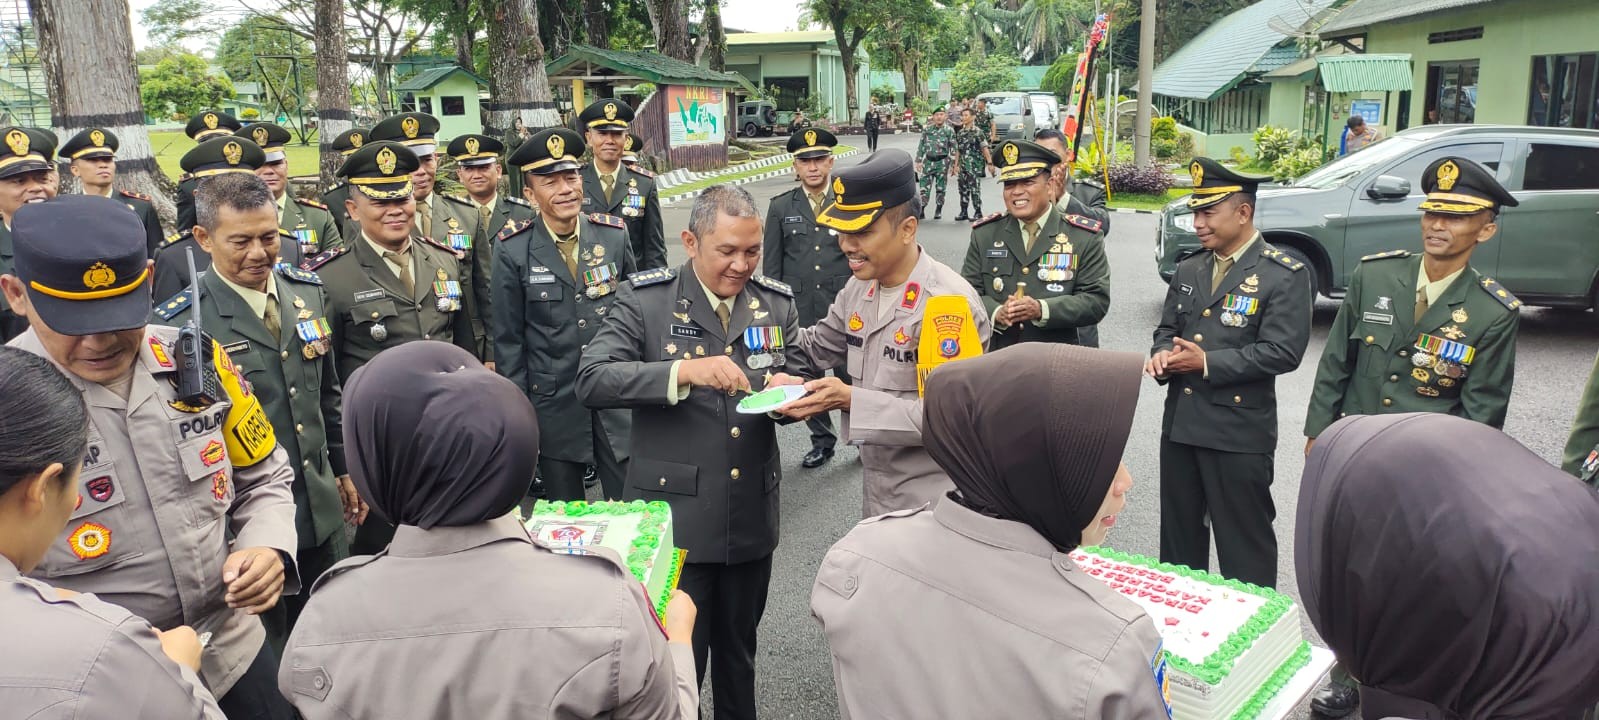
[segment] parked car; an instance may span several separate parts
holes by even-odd
[[[992,92],[979,95],[978,99],[986,101],[989,113],[993,115],[997,133],[999,139],[1033,140],[1035,130],[1035,117],[1031,98],[1024,92]]]
[[[1035,125],[1036,129],[1051,128],[1057,128],[1060,123],[1061,116],[1059,100],[1053,93],[1042,91],[1032,91],[1028,93],[1035,113]]]
[[[744,137],[766,136],[772,135],[777,124],[778,118],[777,108],[773,103],[762,101],[739,102],[738,109],[738,128]]]
[[[1315,288],[1326,297],[1341,297],[1362,256],[1397,249],[1421,252],[1420,174],[1431,162],[1445,156],[1461,156],[1483,163],[1520,202],[1518,207],[1503,209],[1496,237],[1473,254],[1472,266],[1497,280],[1528,305],[1599,309],[1599,135],[1599,131],[1520,126],[1468,125],[1430,125],[1406,130],[1356,153],[1335,160],[1287,185],[1261,187],[1256,222],[1266,240],[1312,267]],[[1164,207],[1155,241],[1158,272],[1169,281],[1179,261],[1200,249],[1191,213],[1182,199]]]

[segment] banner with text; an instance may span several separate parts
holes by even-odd
[[[723,125],[726,111],[726,95],[723,89],[692,86],[668,85],[665,92],[669,110],[669,145],[673,147],[704,144],[721,144],[725,142],[725,129]]]

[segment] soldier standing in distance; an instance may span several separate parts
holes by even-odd
[[[149,196],[113,188],[116,171],[116,153],[119,147],[119,140],[111,131],[100,128],[86,128],[67,140],[59,150],[59,157],[68,161],[70,170],[79,181],[84,195],[97,195],[117,200],[132,209],[139,218],[146,232],[147,250],[151,258],[164,237],[156,210]]]
[[[975,124],[973,112],[969,107],[961,112],[962,126],[955,132],[953,162],[958,171],[958,181],[960,213],[955,217],[955,221],[971,221],[983,218],[980,181],[986,170],[994,167],[986,138]],[[968,205],[972,209],[968,215]]]
[[[475,347],[471,324],[463,309],[464,295],[457,255],[446,246],[414,232],[415,199],[411,181],[421,163],[405,144],[372,140],[348,158],[338,172],[353,187],[345,209],[359,221],[360,233],[344,245],[307,260],[303,268],[318,273],[328,298],[324,313],[332,328],[332,347],[341,383],[383,349],[419,339],[450,342],[471,352]],[[371,554],[383,549],[393,536],[393,525],[380,518],[368,518],[357,531],[351,554]]]
[[[924,129],[916,153],[915,172],[919,177],[920,219],[925,219],[930,194],[936,186],[936,205],[934,211],[934,220],[941,219],[947,185],[947,177],[953,170],[949,159],[955,148],[955,132],[947,124],[947,113],[941,108],[933,112],[930,124]]]
[[[1169,386],[1161,435],[1161,560],[1202,570],[1208,569],[1211,533],[1205,522],[1207,511],[1215,534],[1221,576],[1274,588],[1278,567],[1271,487],[1277,434],[1275,378],[1298,368],[1309,339],[1311,320],[1310,277],[1303,264],[1266,243],[1254,226],[1256,187],[1267,178],[1234,173],[1209,158],[1196,158],[1189,168],[1196,184],[1187,204],[1194,209],[1196,231],[1205,250],[1182,261],[1171,280],[1145,373]]]
[[[1399,250],[1366,256],[1356,269],[1332,325],[1317,372],[1305,423],[1307,456],[1317,436],[1339,419],[1350,415],[1425,412],[1451,414],[1502,429],[1512,391],[1520,301],[1494,281],[1469,266],[1474,249],[1496,236],[1499,210],[1520,204],[1485,167],[1466,158],[1446,157],[1432,162],[1422,175],[1422,254]],[[1329,683],[1312,698],[1312,708],[1324,715],[1339,718],[1353,712],[1360,702],[1357,687],[1341,664],[1333,669]]]
[[[764,228],[764,275],[783,282],[792,288],[801,327],[810,327],[825,317],[835,297],[848,281],[851,273],[835,234],[817,223],[818,212],[833,200],[828,187],[835,161],[832,150],[838,143],[836,136],[824,129],[809,129],[794,133],[789,139],[785,149],[794,156],[793,167],[800,186],[774,197],[769,205]],[[807,420],[812,447],[802,460],[802,467],[814,468],[826,463],[834,455],[837,438],[829,413],[822,413]],[[833,367],[833,375],[849,383],[847,367]]]
[[[882,122],[882,113],[876,97],[874,97],[864,119],[864,123],[867,139],[869,153],[877,150],[879,132]]]
[[[983,132],[989,143],[997,142],[997,132],[992,114],[987,109],[987,101],[983,98],[979,98],[975,101],[976,111],[974,122],[979,129]]]
[[[476,297],[477,314],[473,318],[474,330],[479,346],[478,354],[490,369],[494,369],[492,332],[488,330],[493,315],[490,285],[495,239],[500,233],[534,217],[536,213],[526,200],[500,193],[499,184],[502,177],[501,160],[505,148],[502,142],[488,135],[468,134],[453,138],[445,150],[457,163],[457,178],[466,191],[466,199],[474,206],[478,221],[478,233],[471,258],[475,266],[472,271],[474,285],[470,290]]]
[[[230,114],[219,110],[204,110],[191,117],[186,126],[186,134],[197,144],[213,138],[229,135],[242,127],[241,123]],[[175,232],[180,233],[191,230],[196,223],[193,194],[198,179],[186,168],[184,174],[179,177],[176,192],[176,219]]]
[[[619,100],[603,99],[591,104],[579,114],[579,125],[584,131],[584,140],[592,155],[592,161],[581,171],[584,182],[584,211],[623,217],[635,257],[640,270],[666,267],[666,248],[661,211],[653,174],[641,168],[624,166],[621,160],[627,130],[634,116],[633,109]]]
[[[360,230],[351,226],[355,223],[345,209],[345,200],[349,198],[350,190],[348,183],[340,181],[331,186],[319,198],[334,218],[339,227],[341,236],[353,238]],[[333,149],[346,159],[355,152],[364,142],[369,133],[367,128],[353,127],[337,136],[332,142]]]
[[[264,180],[274,195],[279,212],[279,224],[284,234],[292,238],[299,247],[300,254],[306,258],[342,245],[342,231],[328,208],[321,202],[295,197],[289,191],[289,171],[285,146],[293,137],[287,129],[272,123],[255,123],[240,129],[234,135],[250,139],[262,148],[264,156],[263,164],[256,169],[256,175]]]
[[[538,218],[520,221],[502,231],[496,241],[494,344],[498,371],[519,386],[533,404],[541,421],[539,472],[550,500],[572,501],[585,499],[585,466],[594,466],[606,499],[621,500],[627,464],[631,416],[621,410],[590,410],[580,402],[575,390],[579,356],[592,341],[615,302],[618,285],[636,269],[622,219],[613,216],[583,214],[579,157],[585,148],[580,135],[561,127],[536,132],[508,161],[523,175],[524,192],[539,206]]]
[[[1079,344],[1079,328],[1097,323],[1106,315],[1110,302],[1110,272],[1100,224],[1090,218],[1058,212],[1052,201],[1052,171],[1058,164],[1058,155],[1044,147],[1024,141],[1006,141],[1000,148],[999,168],[1007,214],[997,213],[974,224],[961,274],[981,294],[995,329],[990,349],[1034,341]]]
[[[60,182],[50,157],[55,153],[52,135],[30,128],[7,127],[0,129],[0,186],[0,275],[13,272],[15,256],[11,228],[15,213],[26,204],[38,203],[57,196]],[[29,327],[25,315],[14,311],[4,302],[0,302],[0,341],[7,341],[23,333]]]

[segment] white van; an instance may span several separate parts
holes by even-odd
[[[1041,129],[1046,127],[1053,128],[1058,128],[1061,118],[1061,113],[1058,99],[1053,93],[1041,91],[1032,91],[1028,93],[1032,101],[1032,106],[1035,113],[1035,127]]]

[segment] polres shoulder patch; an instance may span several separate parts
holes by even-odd
[[[791,286],[782,282],[768,277],[762,274],[756,274],[751,278],[757,285],[785,296],[792,298],[794,294]]]
[[[993,222],[1005,216],[1005,213],[997,212],[976,221],[971,224],[972,229],[978,228]]]
[[[674,280],[676,271],[669,268],[656,268],[629,274],[628,279],[634,288],[645,287]]]
[[[604,213],[593,213],[587,216],[592,222],[616,228],[625,228],[625,223],[622,218]]]
[[[1480,279],[1479,286],[1492,296],[1509,310],[1518,311],[1522,304],[1520,300],[1492,278],[1484,276]]]
[[[335,258],[348,252],[347,247],[339,247],[325,251],[302,262],[301,268],[308,271],[314,271]]]
[[[167,300],[156,305],[153,313],[162,320],[171,320],[180,314],[192,304],[193,296],[191,289],[187,288]]]
[[[287,278],[300,282],[317,285],[323,285],[322,281],[319,276],[314,272],[300,268],[290,263],[284,262],[280,262],[276,266],[280,274]]]
[[[1367,255],[1361,258],[1362,261],[1368,261],[1393,258],[1402,258],[1410,256],[1410,252],[1405,250],[1395,250],[1385,252]]]
[[[1103,223],[1097,220],[1076,214],[1064,213],[1062,216],[1066,222],[1076,227],[1092,232],[1097,233],[1103,231]]]

